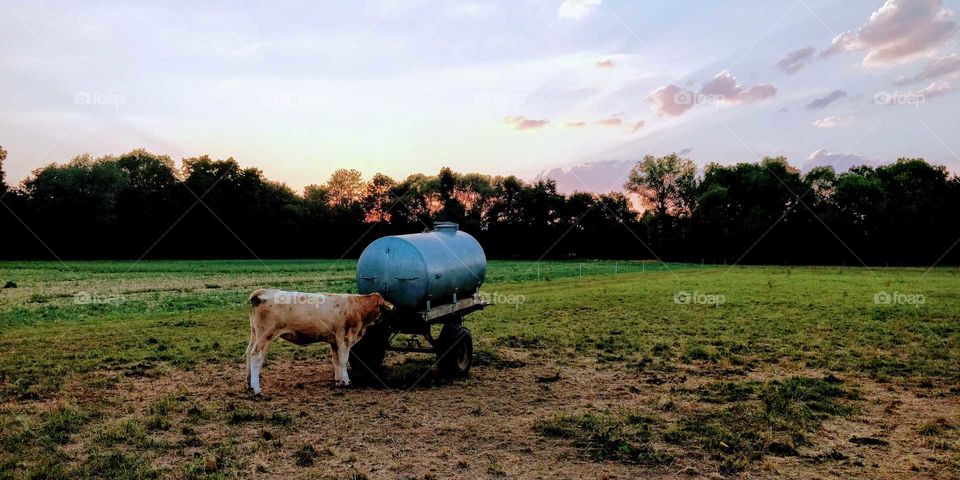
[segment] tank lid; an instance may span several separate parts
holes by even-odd
[[[452,222],[434,222],[434,230],[442,232],[457,232],[459,229],[459,224]]]

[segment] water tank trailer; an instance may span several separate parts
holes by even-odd
[[[358,260],[356,281],[359,294],[378,292],[397,308],[376,324],[368,327],[364,336],[351,350],[350,362],[354,376],[376,373],[382,364],[386,350],[437,354],[439,372],[446,377],[466,377],[471,366],[473,347],[470,332],[463,324],[463,316],[486,307],[478,292],[485,278],[487,264],[483,249],[473,236],[459,230],[457,223],[437,222],[433,229],[423,233],[383,237],[371,243],[363,252]],[[433,325],[443,325],[436,339],[430,331]],[[397,334],[406,337],[397,344]],[[427,347],[419,341],[426,338]]]

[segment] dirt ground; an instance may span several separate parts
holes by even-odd
[[[333,387],[330,362],[268,360],[263,375],[264,396],[256,400],[243,388],[243,365],[210,365],[187,372],[171,371],[156,378],[123,378],[114,390],[115,420],[148,413],[149,406],[163,397],[179,396],[179,413],[168,431],[159,433],[178,445],[185,427],[201,440],[191,447],[158,449],[154,463],[179,472],[186,461],[205,462],[210,470],[230,462],[235,476],[263,478],[686,478],[720,477],[716,463],[705,451],[658,443],[656,447],[673,455],[674,461],[666,466],[644,467],[591,459],[563,439],[538,437],[534,423],[559,413],[635,411],[669,422],[705,408],[695,396],[682,394],[702,384],[720,379],[716,373],[691,367],[686,371],[637,373],[578,359],[562,365],[522,350],[505,351],[510,369],[488,365],[475,367],[469,380],[411,388]],[[878,384],[863,378],[846,377],[842,380],[862,393],[856,415],[828,419],[797,456],[768,456],[738,476],[745,478],[956,478],[954,451],[938,447],[918,432],[926,424],[944,420],[960,426],[960,399],[955,395],[924,397],[892,384]],[[748,377],[759,379],[781,379],[794,374],[824,375],[820,372],[799,372],[773,367],[766,371],[753,371]],[[298,464],[296,450],[310,444],[316,452],[309,461]],[[96,435],[80,435],[72,448],[88,449]],[[287,412],[289,421],[270,422],[273,412]],[[230,445],[222,450],[211,450],[210,445]],[[659,408],[668,401],[677,408]],[[229,417],[231,411],[247,414]]]

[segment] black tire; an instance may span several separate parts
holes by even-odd
[[[472,339],[469,329],[460,325],[446,325],[441,332],[438,342],[438,372],[442,378],[468,378],[472,362],[473,350]]]
[[[371,379],[376,377],[380,372],[384,359],[390,336],[390,331],[388,327],[381,325],[375,325],[367,328],[363,336],[350,350],[349,362],[351,369],[350,376],[359,379]]]

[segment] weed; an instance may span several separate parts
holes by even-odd
[[[659,465],[668,463],[673,459],[669,454],[657,451],[650,444],[652,433],[651,427],[654,422],[651,418],[638,415],[614,415],[589,413],[581,415],[562,415],[538,422],[536,428],[538,433],[545,436],[571,439],[575,445],[596,460],[615,460],[630,464]]]
[[[116,451],[105,454],[95,453],[87,457],[76,474],[80,477],[94,479],[117,480],[143,480],[157,478],[161,475],[143,456]]]
[[[49,446],[56,445],[61,445],[67,443],[71,434],[76,433],[88,418],[88,415],[75,407],[69,406],[60,406],[44,414],[42,418],[42,424],[40,430],[40,439],[42,443]]]
[[[814,430],[824,418],[835,415],[848,415],[855,409],[847,400],[856,399],[858,395],[834,380],[800,377],[792,377],[785,380],[762,383],[753,381],[741,382],[721,382],[704,386],[699,391],[701,398],[712,403],[733,402],[731,406],[685,418],[664,434],[664,439],[671,443],[693,445],[711,452],[720,465],[721,473],[733,473],[742,470],[768,453],[778,455],[796,455],[796,447],[807,442],[806,434]]]
[[[118,444],[125,444],[133,446],[142,446],[146,444],[148,439],[145,427],[143,423],[136,419],[126,419],[108,428],[100,434],[98,439],[103,445],[112,446]]]
[[[303,467],[312,466],[318,454],[317,450],[311,444],[303,444],[294,454],[296,465]]]

